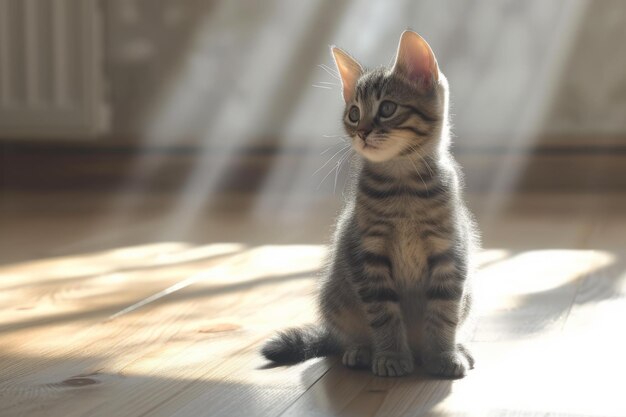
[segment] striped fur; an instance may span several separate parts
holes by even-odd
[[[428,372],[443,377],[462,377],[473,364],[472,355],[458,340],[458,331],[468,314],[471,297],[468,278],[471,271],[470,255],[475,245],[473,221],[462,200],[460,172],[449,151],[448,102],[447,80],[439,71],[434,56],[423,39],[413,32],[405,32],[401,39],[396,63],[392,69],[365,70],[347,54],[334,52],[342,79],[346,104],[343,122],[355,149],[361,156],[354,183],[336,227],[332,254],[319,296],[321,322],[317,337],[276,339],[266,346],[264,353],[269,359],[280,362],[303,360],[322,352],[342,351],[344,364],[351,367],[368,366],[378,376],[398,376],[410,373],[417,358]],[[395,113],[382,118],[378,106],[387,100],[396,104]],[[351,106],[358,106],[360,117],[358,124],[348,118]],[[412,55],[425,61],[416,65]],[[302,329],[301,334],[312,334]],[[278,351],[283,354],[267,354]]]

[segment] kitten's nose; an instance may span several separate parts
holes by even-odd
[[[357,135],[363,140],[365,140],[369,134],[370,134],[372,130],[370,129],[366,129],[362,130],[358,130],[357,132]]]

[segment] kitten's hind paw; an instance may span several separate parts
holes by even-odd
[[[350,368],[368,368],[371,363],[371,350],[366,347],[353,347],[355,348],[350,348],[345,351],[342,359],[342,363],[346,366]]]
[[[451,378],[455,379],[464,377],[469,369],[471,368],[468,357],[457,349],[456,351],[444,352],[434,355],[430,355],[424,358],[424,368],[429,374],[446,378]]]
[[[414,368],[412,356],[410,354],[388,353],[382,353],[375,356],[372,363],[372,372],[377,376],[388,377],[403,376],[412,372]]]

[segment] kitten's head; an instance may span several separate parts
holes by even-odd
[[[395,62],[391,69],[384,68],[368,71],[363,69],[355,59],[337,47],[332,47],[332,52],[341,78],[343,97],[346,105],[343,120],[346,130],[352,139],[352,145],[356,151],[369,160],[375,162],[382,162],[426,148],[432,149],[433,141],[437,141],[441,135],[442,122],[445,117],[445,109],[447,97],[447,84],[444,76],[440,73],[435,56],[427,42],[415,32],[405,31],[401,36]]]

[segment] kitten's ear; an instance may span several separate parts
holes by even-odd
[[[422,87],[429,88],[438,82],[439,76],[439,71],[437,62],[434,53],[426,41],[421,36],[414,32],[407,30],[402,33],[397,52],[396,59],[393,69],[394,72],[401,74],[410,80],[415,82]]]
[[[331,49],[337,69],[341,77],[343,98],[346,103],[351,100],[355,92],[357,81],[363,73],[363,69],[358,62],[344,51],[336,47],[332,46]]]

